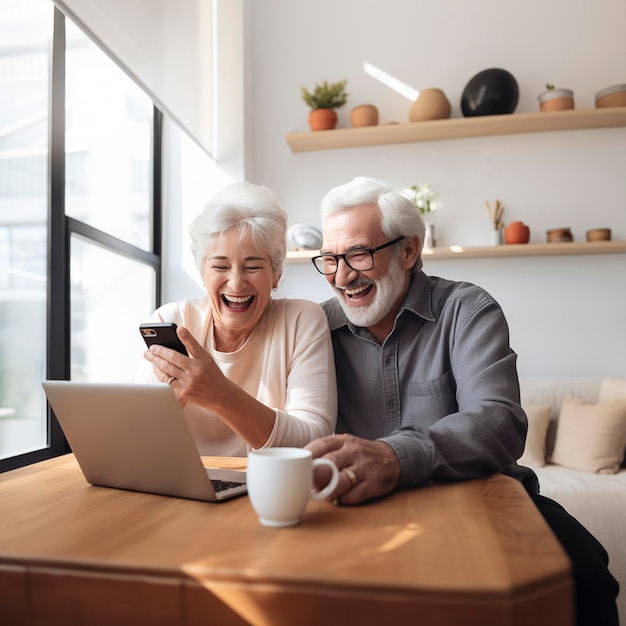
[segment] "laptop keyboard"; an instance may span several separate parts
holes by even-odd
[[[211,479],[211,482],[216,492],[220,492],[229,489],[243,485],[246,483],[220,480],[216,479]]]

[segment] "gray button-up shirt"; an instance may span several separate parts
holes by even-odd
[[[369,439],[379,439],[389,444],[397,454],[401,468],[400,485],[420,484],[432,480],[459,480],[475,478],[494,472],[503,472],[526,482],[529,491],[536,491],[534,473],[514,463],[522,455],[527,428],[527,419],[521,407],[515,355],[509,345],[508,325],[500,306],[486,291],[472,284],[445,280],[419,272],[414,275],[407,295],[397,315],[393,329],[381,346],[367,329],[349,323],[336,298],[322,303],[329,320],[335,355],[339,400],[337,433],[349,433]]]

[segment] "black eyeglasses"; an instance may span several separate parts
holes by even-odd
[[[358,271],[367,271],[372,269],[374,265],[374,254],[394,245],[404,239],[404,235],[375,248],[367,249],[356,249],[343,254],[325,254],[312,257],[312,261],[316,269],[323,275],[331,275],[337,272],[339,260],[343,259],[347,266],[353,270]]]

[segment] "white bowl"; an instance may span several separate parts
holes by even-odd
[[[295,224],[288,229],[287,236],[289,241],[298,248],[303,249],[317,250],[321,247],[322,241],[322,235],[319,229],[309,225],[303,224]]]

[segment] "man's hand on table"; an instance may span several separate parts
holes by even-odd
[[[340,479],[336,488],[326,500],[331,501],[337,500],[343,504],[357,504],[373,498],[382,496],[395,490],[398,484],[400,475],[400,467],[398,459],[392,448],[384,442],[368,440],[346,434],[329,436],[315,440],[306,446],[313,454],[313,458],[324,457],[334,461],[340,471]],[[316,486],[322,488],[330,479],[330,472],[322,466],[316,470]]]

